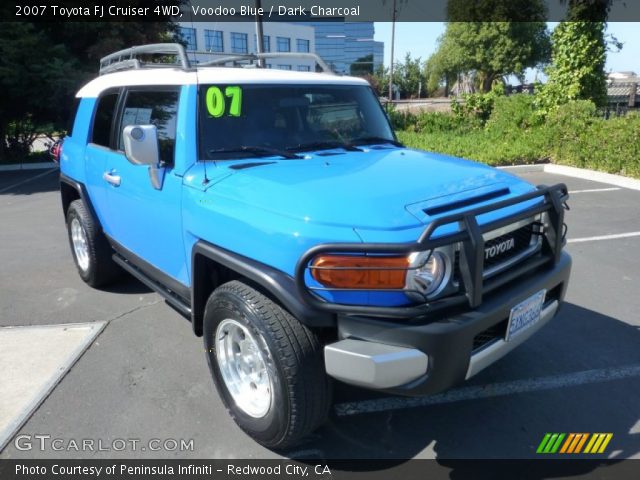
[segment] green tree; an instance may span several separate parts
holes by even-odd
[[[394,74],[395,72],[396,81],[400,89],[400,93],[403,98],[408,98],[417,97],[421,88],[425,83],[423,73],[423,63],[419,57],[414,59],[407,53],[403,63],[396,64]]]
[[[68,93],[74,86],[73,75],[79,65],[66,52],[62,45],[51,43],[46,33],[29,23],[4,23],[0,29],[0,88],[3,97],[0,103],[0,162],[6,155],[9,146],[13,154],[17,156],[26,154],[39,124],[60,122],[62,115],[56,108],[67,108],[57,103],[61,97],[68,101]]]
[[[598,106],[606,103],[606,84],[605,69],[607,42],[605,38],[606,22],[610,5],[609,0],[595,0],[591,2],[585,2],[581,0],[569,0],[567,20],[560,23],[554,30],[552,36],[552,63],[547,69],[548,82],[539,90],[539,99],[544,112],[573,100],[591,100]]]
[[[25,155],[37,133],[50,134],[64,130],[69,116],[75,91],[98,73],[98,62],[101,57],[116,50],[139,44],[172,40],[175,28],[168,18],[159,22],[95,22],[34,23],[0,22],[0,90],[2,94],[0,105],[0,162],[5,161],[8,155],[19,156]],[[149,4],[149,0],[138,0],[137,5]]]
[[[545,21],[547,11],[544,0],[447,0],[447,26],[445,32],[438,40],[438,49],[427,61],[425,74],[429,92],[435,91],[444,83],[446,87],[450,86],[462,75],[475,79],[479,89],[484,92],[490,91],[494,82],[507,75],[523,76],[526,69],[544,64],[549,60],[550,43]]]
[[[413,58],[407,53],[403,63],[398,62],[394,63],[393,83],[399,90],[401,98],[413,98],[417,97],[422,83],[422,91],[425,92],[425,84],[426,80],[423,73],[424,69],[423,63],[420,58]],[[379,85],[383,95],[388,95],[389,68],[379,68],[374,75],[376,84]]]
[[[526,69],[544,64],[549,59],[550,45],[548,31],[544,22],[496,21],[498,22],[449,22],[444,33],[438,41],[438,49],[427,61],[428,89],[433,90],[444,81],[450,84],[461,74],[469,75],[476,78],[479,89],[483,92],[489,92],[495,82],[505,76],[514,75],[522,78]]]

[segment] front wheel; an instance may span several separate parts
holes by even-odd
[[[209,365],[214,381],[226,407],[234,420],[244,431],[264,446],[279,449],[293,446],[323,423],[326,418],[330,404],[330,385],[324,369],[321,346],[316,335],[283,309],[256,290],[239,281],[232,281],[216,289],[207,302],[204,315],[204,341]]]

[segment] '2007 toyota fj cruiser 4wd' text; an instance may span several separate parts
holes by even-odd
[[[101,59],[101,75],[80,89],[73,128],[58,151],[61,170],[61,195],[71,247],[80,277],[91,286],[105,285],[125,270],[158,292],[171,306],[191,320],[195,334],[203,337],[210,370],[224,403],[239,426],[259,442],[274,449],[290,446],[323,423],[331,402],[331,379],[399,395],[423,395],[444,390],[474,375],[524,341],[554,316],[567,288],[572,260],[563,250],[566,186],[536,187],[505,172],[457,158],[405,148],[397,140],[379,102],[365,80],[323,73],[223,67],[232,60],[254,62],[260,55],[214,61],[192,68],[180,44],[155,44],[125,50]],[[175,65],[144,64],[140,55],[175,55]]]

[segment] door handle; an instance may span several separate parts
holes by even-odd
[[[114,186],[120,186],[121,182],[121,177],[118,175],[114,175],[110,172],[104,172],[103,175],[103,179],[109,183]]]

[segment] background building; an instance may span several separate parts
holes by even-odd
[[[315,44],[316,52],[338,73],[350,74],[355,68],[354,74],[365,69],[373,73],[383,64],[384,42],[374,41],[374,35],[375,31],[373,22],[347,22],[342,18],[336,18],[329,21],[313,22],[307,22],[303,24],[315,27]]]
[[[625,112],[629,109],[635,109],[640,108],[640,76],[632,71],[624,71],[622,72],[612,72],[608,74],[607,81],[607,103],[609,108],[615,107],[616,111],[620,111]]]
[[[257,39],[255,22],[177,22],[182,39],[186,42],[187,53],[191,61],[203,62],[227,55],[253,53],[257,52]],[[314,28],[306,24],[300,24],[269,22],[264,22],[264,52],[301,52],[306,53],[315,51],[315,39]],[[314,60],[274,58],[266,61],[267,67],[287,70],[310,71],[315,71],[315,64]]]

